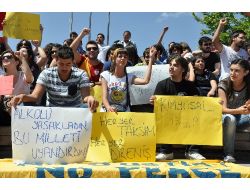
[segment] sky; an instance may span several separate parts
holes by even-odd
[[[168,43],[173,41],[178,42],[184,41],[188,43],[193,51],[198,48],[197,41],[201,37],[200,33],[203,26],[195,20],[190,12],[167,13],[153,12],[137,12],[133,13],[129,12],[111,12],[110,21],[110,37],[109,44],[111,44],[116,40],[122,39],[122,35],[125,30],[131,31],[132,35],[132,39],[137,45],[139,55],[142,55],[145,48],[156,43],[158,41],[160,34],[165,26],[169,27],[168,31],[165,35],[163,41],[164,47],[167,47]],[[40,21],[44,28],[42,47],[51,42],[56,43],[62,43],[65,39],[69,38],[70,28],[70,22],[71,12],[39,12],[41,13],[34,12],[40,15]],[[102,33],[107,37],[108,12],[92,12],[91,39],[95,40],[98,33]],[[73,23],[72,30],[78,33],[85,27],[89,27],[89,12],[73,12]],[[9,39],[10,46],[15,50],[16,43],[20,40]],[[83,46],[84,48],[89,37],[85,37],[83,41]]]

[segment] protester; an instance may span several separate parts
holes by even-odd
[[[110,71],[105,71],[101,73],[102,93],[102,99],[103,103],[101,111],[114,112],[125,112],[130,111],[129,104],[130,104],[129,99],[129,86],[133,84],[137,85],[141,85],[148,84],[150,80],[151,76],[152,66],[155,60],[156,49],[153,46],[150,50],[150,59],[144,78],[139,78],[135,75],[126,73],[126,67],[128,60],[128,52],[124,49],[120,48],[115,50],[113,57]]]
[[[237,59],[232,61],[230,67],[230,76],[221,81],[220,82],[218,88],[218,96],[222,99],[223,105],[222,103],[223,121],[223,134],[224,156],[224,162],[235,162],[234,153],[235,134],[237,129],[241,128],[250,127],[250,109],[247,108],[250,106],[250,95],[249,91],[250,87],[250,83],[245,79],[249,74],[249,65],[248,61],[241,59]]]
[[[27,95],[23,94],[16,96],[12,99],[11,104],[14,106],[23,102],[37,102],[44,93],[46,89],[47,93],[47,106],[54,107],[82,107],[82,101],[87,104],[91,111],[94,111],[98,105],[98,103],[93,96],[89,95],[90,88],[89,87],[89,80],[85,71],[81,70],[77,68],[73,67],[74,54],[71,48],[67,47],[60,47],[58,50],[57,67],[53,67],[45,70],[41,73],[39,77],[35,88],[32,94]]]
[[[169,58],[169,73],[170,77],[166,79],[159,82],[158,83],[155,90],[154,95],[167,95],[188,96],[192,96],[199,95],[199,93],[195,86],[193,82],[185,80],[185,77],[188,71],[188,63],[184,58],[179,55],[174,55]],[[157,161],[164,160],[169,160],[174,159],[174,153],[173,155],[172,145],[168,144],[157,144],[157,150],[156,159]],[[192,146],[188,146],[185,155],[188,159],[196,159],[201,160],[206,158],[202,156],[202,155],[192,148]],[[150,96],[150,101],[153,105],[156,98],[156,96]]]
[[[221,63],[221,73],[220,80],[221,80],[229,76],[230,70],[230,65],[233,60],[241,58],[241,59],[248,60],[249,56],[247,52],[243,48],[245,43],[246,37],[246,33],[242,30],[237,30],[232,32],[231,37],[231,45],[229,46],[223,45],[220,41],[220,34],[222,30],[223,30],[227,23],[227,20],[224,18],[219,21],[219,24],[214,34],[213,38],[213,42],[215,47],[218,51],[220,55]]]
[[[100,74],[103,70],[103,63],[98,60],[97,57],[99,53],[99,50],[98,45],[95,41],[91,40],[87,42],[86,47],[87,54],[86,55],[82,55],[77,52],[77,48],[82,38],[90,33],[90,29],[86,28],[83,28],[81,32],[77,37],[72,43],[70,47],[73,49],[75,59],[77,66],[81,69],[86,71],[90,80],[90,82],[94,85],[100,85],[99,78],[100,78]]]
[[[202,96],[215,97],[217,93],[217,83],[215,75],[210,71],[208,71],[205,69],[205,65],[204,60],[202,56],[195,56],[193,60],[194,73],[195,77],[189,81],[194,81],[197,88],[199,92],[199,95]]]

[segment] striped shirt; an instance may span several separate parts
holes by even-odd
[[[49,68],[42,71],[37,80],[37,84],[41,84],[41,85],[45,86],[47,94],[47,101],[46,105],[50,107],[80,107],[82,98],[81,94],[80,89],[85,87],[89,87],[90,86],[89,79],[85,71],[79,69],[72,66],[72,70],[70,78],[66,81],[62,81],[59,76],[57,67],[52,67],[54,68]]]

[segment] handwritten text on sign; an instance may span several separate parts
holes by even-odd
[[[18,39],[35,40],[41,40],[40,21],[40,15],[36,14],[29,13],[13,12],[7,12],[5,17],[6,23],[4,26],[3,30],[3,34],[4,36]]]
[[[149,104],[149,100],[150,98],[154,93],[156,86],[158,82],[167,78],[168,78],[169,74],[169,65],[153,65],[152,70],[151,79],[148,85],[133,85],[129,86],[130,97],[131,105]],[[138,77],[143,78],[145,74],[147,67],[148,66],[137,66],[133,67],[128,67],[126,68],[128,73],[132,73]]]
[[[46,163],[50,164],[59,163],[75,163],[84,161],[87,153],[91,132],[91,127],[92,115],[88,109],[78,108],[63,108],[19,106],[16,109],[12,109],[12,137],[13,159],[23,161],[27,163]]]
[[[91,141],[87,158],[87,161],[93,161],[100,162],[104,161],[123,162],[131,162],[135,161],[140,162],[151,161],[155,161],[155,148],[156,144],[155,123],[155,119],[154,114],[148,113],[126,113],[121,112],[117,113],[95,113],[93,116],[93,128],[91,137]]]
[[[176,144],[187,144],[210,145],[222,145],[222,125],[221,121],[222,115],[222,109],[218,98],[201,97],[181,96],[156,96],[155,108],[154,112],[156,113],[157,139],[157,143]]]

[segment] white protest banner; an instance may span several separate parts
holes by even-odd
[[[163,65],[153,65],[152,70],[151,79],[148,85],[130,85],[129,87],[130,95],[130,99],[131,105],[149,104],[149,99],[154,93],[156,86],[158,82],[165,79],[169,77],[169,65],[167,64]],[[147,67],[148,66],[135,66],[133,67],[128,67],[126,68],[128,73],[131,73],[137,76],[138,77],[143,78],[145,74]]]
[[[89,109],[79,108],[69,108],[47,107],[17,106],[17,109],[12,108],[12,140],[13,160],[16,162],[36,164],[46,163],[49,164],[79,163],[84,161],[87,154],[91,134],[92,124],[92,114]]]

